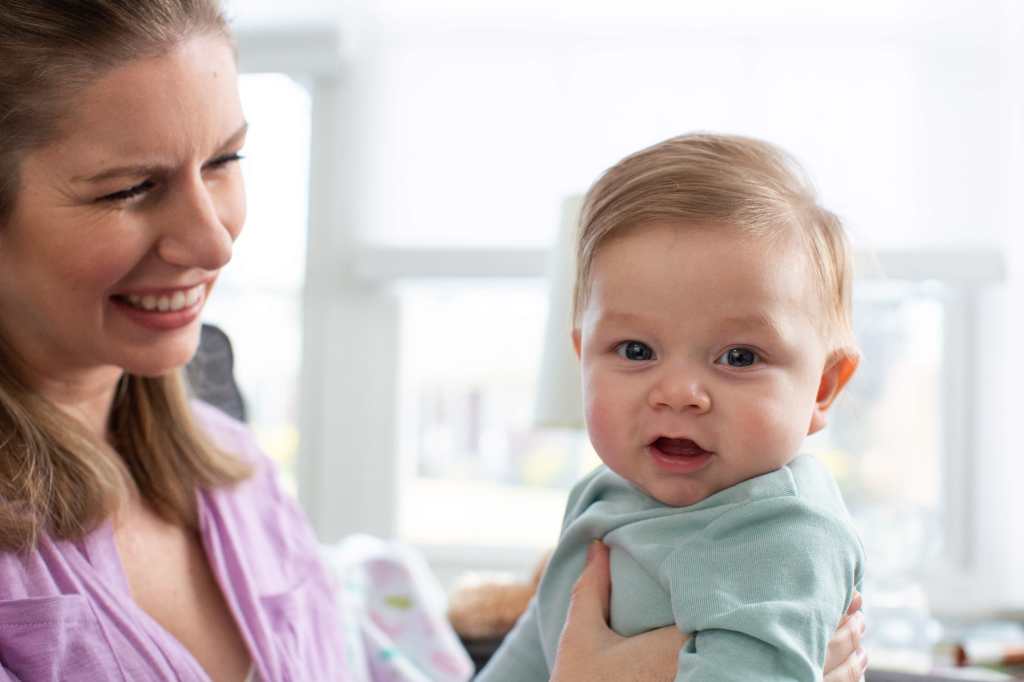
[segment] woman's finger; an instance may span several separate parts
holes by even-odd
[[[660,628],[625,640],[621,646],[624,657],[633,661],[637,674],[634,679],[669,682],[676,678],[679,652],[688,638],[674,625]]]
[[[863,614],[860,615],[862,621],[857,625],[859,629],[854,633],[844,633],[844,628],[852,617],[860,612],[863,605],[862,595],[854,589],[850,605],[838,624],[829,643],[824,670],[827,672],[832,668],[841,664],[845,658],[859,647],[859,637],[851,646],[849,642],[851,634],[858,635],[863,634],[864,628]],[[848,640],[845,644],[837,641],[836,637],[844,637]]]
[[[567,629],[571,620],[580,619],[587,623],[608,623],[610,604],[610,570],[607,546],[595,539],[588,548],[587,563],[580,577],[573,587],[566,626]]]
[[[621,639],[608,626],[608,617],[610,597],[610,569],[607,548],[601,543],[596,541],[589,546],[586,566],[573,587],[568,611],[560,638],[550,682],[610,682],[616,679],[615,665],[602,664],[601,659],[609,659],[612,664],[616,660],[611,652]]]
[[[823,682],[862,682],[864,674],[868,665],[868,659],[866,653],[863,649],[857,649],[854,654],[848,657],[842,664],[828,672],[824,675]]]
[[[861,647],[861,639],[865,629],[865,622],[863,613],[858,611],[846,617],[834,633],[829,642],[827,648],[824,669],[826,682],[844,682],[848,679],[858,680],[863,671],[863,662],[866,658]],[[856,677],[849,677],[852,672],[856,672]]]
[[[852,615],[862,609],[863,605],[863,598],[859,591],[854,590],[851,603],[847,610],[847,615]]]

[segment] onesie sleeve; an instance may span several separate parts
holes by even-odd
[[[559,554],[557,550],[547,566],[540,588],[530,601],[527,609],[507,636],[498,650],[478,676],[474,678],[474,682],[548,682],[550,675],[541,626],[542,622],[541,606],[538,597],[553,573]],[[605,467],[599,467],[575,484],[569,495],[563,519],[559,549],[564,546],[566,530],[590,503],[595,495],[593,482],[600,477]],[[553,606],[546,601],[544,606],[548,620],[544,621],[553,633],[557,629],[550,627]],[[557,642],[547,642],[549,651],[557,646]],[[577,576],[578,568],[571,573]]]
[[[680,652],[677,682],[820,681],[828,640],[862,580],[863,550],[849,522],[792,496],[751,502],[729,510],[710,523],[700,535],[673,552],[661,566],[662,579],[668,584],[675,621],[684,633],[693,634]]]
[[[547,682],[550,676],[540,640],[540,633],[537,615],[537,600],[535,596],[530,602],[526,612],[520,617],[515,626],[504,639],[503,643],[481,672],[474,678],[474,682]]]

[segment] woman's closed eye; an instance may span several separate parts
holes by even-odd
[[[750,367],[762,361],[757,352],[749,348],[743,347],[734,347],[727,350],[715,360],[716,364],[726,365],[730,367],[739,368]]]
[[[95,200],[99,203],[110,203],[115,204],[129,201],[145,194],[155,188],[157,183],[151,179],[147,179],[128,188],[104,195]],[[241,161],[244,157],[239,152],[233,152],[215,158],[206,163],[203,169],[218,170],[230,164]]]
[[[125,189],[107,194],[96,199],[96,202],[113,203],[125,202],[134,198],[142,195],[154,188],[157,184],[153,181],[148,179],[144,181]]]
[[[621,357],[627,360],[636,362],[653,360],[655,357],[654,351],[646,344],[642,342],[633,340],[629,340],[618,344],[615,348],[615,352]]]
[[[226,154],[215,158],[205,164],[204,168],[219,168],[235,162],[241,161],[244,157],[238,152]]]

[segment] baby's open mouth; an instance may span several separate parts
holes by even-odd
[[[681,439],[664,437],[660,437],[651,443],[650,447],[654,448],[661,454],[668,457],[693,458],[706,456],[712,453],[703,449],[695,442],[689,439]]]

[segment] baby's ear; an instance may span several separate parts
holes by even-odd
[[[581,332],[579,328],[572,329],[572,341],[575,352],[578,359],[580,358],[581,348]]]
[[[859,355],[840,350],[831,357],[822,374],[808,431],[808,435],[818,432],[826,425],[826,414],[831,405],[853,375],[857,368],[860,360]]]

